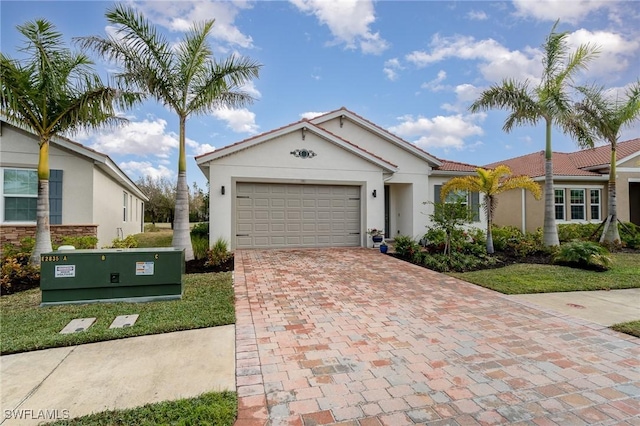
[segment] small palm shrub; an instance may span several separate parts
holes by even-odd
[[[205,267],[215,267],[220,265],[224,263],[230,259],[233,255],[228,249],[228,242],[222,238],[218,238],[211,248],[207,253],[207,260],[205,263]]]
[[[576,241],[567,243],[561,245],[557,253],[554,257],[554,263],[585,269],[600,271],[604,271],[610,269],[612,263],[611,258],[606,254],[610,253],[603,247],[595,243],[587,241]]]
[[[619,231],[622,242],[626,247],[634,249],[640,249],[640,226],[634,224],[630,222],[625,222],[624,224],[620,224]]]
[[[209,223],[207,222],[201,222],[203,223],[198,223],[191,229],[190,233],[192,237],[198,236],[199,237],[205,238],[209,239]]]

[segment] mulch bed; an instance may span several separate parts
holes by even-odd
[[[233,256],[225,262],[217,266],[212,267],[208,266],[205,266],[206,259],[196,259],[186,262],[185,269],[185,273],[190,274],[200,273],[223,272],[228,272],[234,270],[234,260]]]

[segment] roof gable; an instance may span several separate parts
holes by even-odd
[[[123,172],[111,158],[107,155],[85,146],[68,138],[60,136],[56,136],[51,139],[50,143],[54,145],[67,150],[90,161],[111,177],[134,193],[142,200],[148,201],[148,198],[130,178],[127,174]],[[0,121],[23,131],[37,138],[37,134],[31,129],[9,122],[3,115]]]
[[[306,120],[302,120],[283,127],[253,137],[205,154],[196,157],[196,162],[203,171],[208,168],[207,164],[213,161],[270,141],[276,138],[298,131],[302,133],[311,132],[325,140],[338,146],[349,152],[374,164],[389,172],[396,172],[398,166],[376,155]]]
[[[428,163],[433,167],[441,166],[441,160],[421,149],[415,145],[410,143],[386,130],[342,106],[340,109],[326,113],[308,121],[320,126],[324,123],[337,118],[344,120],[346,119],[356,124],[370,132],[410,153]]]

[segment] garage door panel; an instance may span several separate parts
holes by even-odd
[[[236,190],[236,235],[236,248],[359,246],[360,242],[360,188],[356,186],[281,184],[253,183],[236,183]]]

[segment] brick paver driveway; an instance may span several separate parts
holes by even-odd
[[[581,320],[558,316],[489,291],[366,249],[237,251],[235,265],[237,378],[239,413],[236,425],[410,425],[529,424],[534,425],[640,424],[640,340]]]

